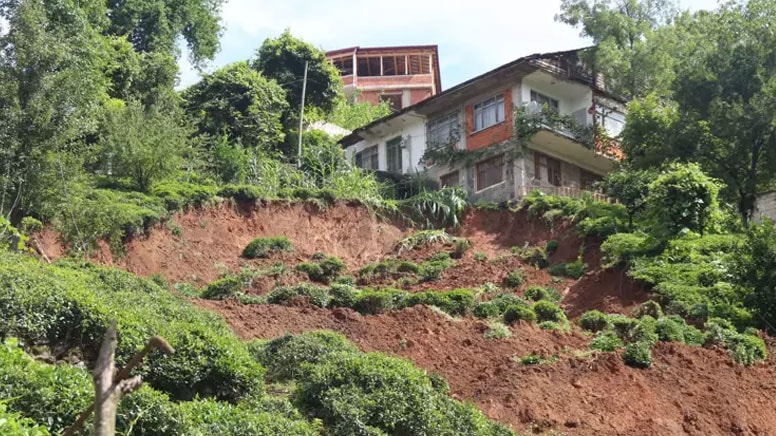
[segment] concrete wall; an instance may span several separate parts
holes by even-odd
[[[767,217],[776,222],[776,192],[768,192],[759,195],[757,199],[753,218],[757,221],[760,222],[763,217]]]
[[[419,161],[425,150],[425,120],[419,117],[411,117],[409,122],[405,123],[404,128],[392,130],[389,134],[378,137],[374,136],[345,149],[346,157],[353,162],[356,153],[366,148],[376,145],[378,146],[378,170],[387,171],[387,154],[386,143],[391,140],[399,136],[403,137],[402,163],[403,169],[402,174],[421,172],[425,169],[419,165]]]

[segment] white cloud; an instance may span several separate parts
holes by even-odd
[[[279,35],[286,28],[290,28],[292,33],[324,49],[334,49],[355,46],[410,45],[439,44],[443,86],[446,88],[516,58],[538,52],[565,50],[584,46],[589,43],[578,36],[578,31],[553,20],[560,7],[560,0],[494,0],[481,2],[470,0],[333,0],[321,1],[299,0],[229,0],[224,6],[222,15],[226,29],[222,39],[222,50],[211,66],[216,67],[238,60],[250,58],[265,38]],[[683,0],[690,7],[713,7],[717,0]],[[198,77],[185,65],[181,80],[182,85],[192,84]]]

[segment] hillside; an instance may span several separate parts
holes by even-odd
[[[543,329],[532,323],[520,322],[509,327],[510,337],[485,339],[492,323],[466,312],[455,316],[422,305],[364,314],[349,307],[319,307],[307,297],[295,297],[278,304],[267,304],[263,298],[279,285],[290,286],[308,282],[306,275],[293,268],[320,253],[339,257],[346,265],[343,276],[356,276],[368,264],[392,258],[420,263],[440,252],[456,252],[453,244],[431,243],[398,252],[403,239],[418,232],[406,227],[373,217],[365,207],[341,202],[322,210],[309,203],[274,202],[250,207],[223,206],[189,210],[154,228],[148,236],[129,240],[125,257],[114,259],[106,246],[95,258],[143,276],[161,275],[170,284],[187,282],[201,288],[225,274],[276,268],[276,274],[256,274],[240,297],[221,300],[191,299],[194,304],[223,315],[229,325],[243,340],[265,339],[323,329],[340,332],[365,352],[379,351],[408,359],[426,371],[441,374],[450,384],[452,398],[471,401],[490,418],[521,431],[556,432],[573,435],[656,434],[767,434],[776,424],[774,385],[774,358],[747,368],[736,364],[725,350],[660,341],[653,347],[651,367],[643,369],[625,365],[619,351],[608,353],[590,350],[593,335],[577,326],[579,316],[591,309],[630,315],[652,295],[626,275],[621,267],[601,269],[600,239],[580,237],[573,224],[556,221],[554,225],[527,211],[469,209],[454,236],[468,239],[471,246],[433,281],[421,282],[393,277],[373,277],[364,287],[399,287],[416,294],[430,289],[447,292],[462,288],[478,289],[477,300],[488,299],[493,286],[522,297],[532,284],[559,290],[561,306],[575,325],[568,331]],[[558,248],[549,256],[549,265],[574,261],[580,252],[587,269],[578,279],[551,275],[548,268],[538,268],[512,247],[542,247],[555,240]],[[288,236],[294,251],[251,261],[241,255],[244,247],[255,237]],[[53,233],[43,233],[44,249],[51,257],[63,252]],[[516,288],[503,286],[504,279],[517,268],[523,271],[525,280]],[[539,364],[526,364],[526,356],[537,356]]]

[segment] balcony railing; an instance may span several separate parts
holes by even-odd
[[[611,202],[610,198],[601,193],[582,189],[573,187],[551,186],[536,186],[529,185],[525,186],[517,186],[517,194],[521,196],[525,196],[536,190],[548,195],[576,198],[581,198],[589,196],[598,201]]]

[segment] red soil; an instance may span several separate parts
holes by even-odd
[[[589,337],[577,331],[567,334],[543,331],[532,325],[512,326],[510,339],[483,339],[488,323],[473,318],[453,319],[421,306],[376,316],[362,316],[349,309],[320,309],[296,300],[293,305],[242,305],[235,301],[194,300],[199,306],[219,312],[242,338],[269,338],[316,329],[329,329],[341,332],[365,351],[379,351],[407,358],[426,370],[442,374],[449,381],[453,397],[475,402],[489,417],[521,430],[579,435],[726,434],[757,435],[776,434],[776,383],[774,379],[775,358],[749,369],[738,366],[722,351],[659,343],[653,351],[654,364],[644,371],[625,366],[617,354],[591,354],[588,350]],[[342,204],[320,212],[310,205],[272,204],[249,211],[226,207],[186,212],[173,218],[183,233],[178,238],[162,225],[148,236],[130,241],[126,258],[115,260],[116,265],[142,275],[161,273],[170,281],[206,282],[215,278],[225,269],[236,270],[245,264],[268,265],[279,260],[291,266],[320,251],[343,258],[352,273],[366,264],[396,255],[396,243],[408,233],[399,226],[375,221],[364,208]],[[489,281],[498,284],[509,271],[523,268],[529,284],[553,285],[564,294],[563,306],[572,319],[591,309],[627,313],[650,296],[620,270],[600,270],[599,240],[581,240],[566,224],[549,228],[545,223],[522,212],[492,211],[469,211],[458,233],[472,241],[472,249],[437,281],[409,287],[414,291],[430,288],[440,290],[480,286]],[[590,266],[583,278],[553,283],[549,275],[507,255],[511,246],[542,245],[553,239],[559,241],[559,249],[551,258],[552,263],[575,261],[584,242],[583,260]],[[295,253],[264,261],[248,261],[239,257],[244,245],[257,236],[287,235],[295,245]],[[61,256],[61,248],[52,232],[38,235],[49,257]],[[434,246],[403,253],[401,257],[421,262],[443,247]],[[560,359],[553,363],[529,366],[518,363],[519,358],[531,354]],[[260,279],[252,292],[263,293],[275,286],[275,278]],[[97,260],[107,263],[114,262],[106,247],[98,253]],[[473,257],[476,252],[487,254],[489,261],[476,261]],[[283,283],[301,280],[297,275],[281,277]]]

